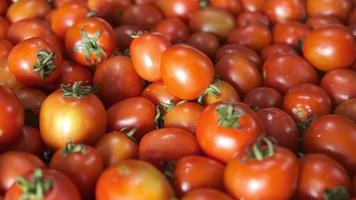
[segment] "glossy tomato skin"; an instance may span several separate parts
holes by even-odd
[[[87,67],[81,65],[71,60],[63,60],[62,65],[62,70],[60,78],[56,81],[60,83],[58,84],[63,84],[67,85],[69,84],[73,84],[78,81],[81,81],[83,85],[90,85],[92,82],[92,74]]]
[[[43,102],[47,96],[42,90],[36,88],[30,87],[20,87],[22,88],[15,89],[14,92],[21,103],[23,104],[24,108],[24,109],[28,109],[30,110],[37,116],[39,115],[39,111],[41,106]]]
[[[182,100],[178,98],[169,93],[166,87],[162,81],[156,81],[158,82],[153,82],[150,84],[146,86],[141,95],[142,96],[147,98],[153,102],[155,106],[161,105],[165,103],[175,103],[175,104],[181,101]]]
[[[22,87],[22,84],[21,84],[16,80],[14,76],[11,72],[8,65],[7,59],[0,59],[0,84],[9,88],[13,90],[18,88]]]
[[[252,109],[251,109],[245,104],[238,102],[231,103],[227,102],[221,102],[209,105],[208,105],[201,114],[197,125],[196,136],[201,148],[208,156],[224,162],[227,162],[242,153],[246,147],[252,144],[264,131],[262,123]],[[232,106],[237,110],[235,111],[244,113],[237,119],[232,119],[233,124],[235,122],[239,123],[240,128],[232,127],[227,127],[218,124],[222,117],[218,112],[219,108],[223,108],[226,106]]]
[[[96,187],[96,200],[122,200],[127,199],[138,200],[142,200],[142,196],[143,197],[148,200],[165,200],[173,198],[174,194],[173,190],[168,181],[161,172],[157,170],[154,166],[144,161],[138,160],[128,160],[119,162],[115,165],[108,168],[101,174],[98,180]]]
[[[187,156],[182,158],[176,163],[173,175],[173,184],[175,191],[178,196],[183,196],[191,191],[196,190],[202,188],[208,188],[220,190],[223,190],[223,181],[224,165],[219,162],[207,157],[199,156],[191,155],[193,156]]]
[[[182,200],[217,200],[215,199],[224,200],[233,200],[229,195],[220,191],[214,189],[204,188],[202,189],[197,189],[189,192],[185,195],[183,196]]]
[[[289,22],[279,23],[275,24],[274,28],[273,29],[273,42],[276,43],[282,43],[287,44],[293,46],[297,46],[297,43],[302,40],[309,34],[310,30],[310,28],[306,25],[300,22],[296,21],[287,21]]]
[[[214,70],[213,65],[211,61],[208,57],[198,50],[194,48],[187,45],[180,44],[178,45],[174,45],[169,48],[162,54],[161,61],[161,74],[163,82],[166,86],[168,91],[175,96],[182,99],[188,100],[192,100],[198,98],[206,89],[212,82],[214,78]]]
[[[209,2],[209,6],[211,7],[215,7],[218,8],[223,9],[230,12],[231,14],[236,15],[240,12],[241,12],[241,5],[239,0],[212,0]]]
[[[291,46],[287,44],[273,44],[266,47],[262,50],[261,55],[262,60],[266,61],[269,58],[274,56],[285,55],[297,55],[297,51]]]
[[[204,53],[212,59],[213,57],[214,59],[215,54],[218,50],[220,46],[220,43],[218,38],[215,34],[207,32],[196,32],[189,37],[186,42],[187,44],[192,46],[196,48]]]
[[[263,10],[264,12],[272,23],[283,22],[290,20],[296,20],[300,21],[304,19],[306,16],[306,10],[305,5],[303,0],[266,0],[263,6]]]
[[[306,2],[307,14],[310,16],[316,16],[325,15],[334,16],[338,18],[343,21],[347,21],[348,18],[350,14],[352,8],[352,4],[351,0],[307,0]]]
[[[8,56],[14,45],[8,40],[6,39],[1,38],[0,41],[0,59],[7,59]]]
[[[86,4],[87,2],[87,0],[54,0],[53,3],[54,7],[56,8],[61,7],[69,3],[79,3]]]
[[[84,0],[88,2],[86,4],[89,8],[89,9],[95,12],[95,16],[102,18],[109,22],[111,24],[116,24],[116,20],[119,15],[133,3],[133,0]]]
[[[10,24],[6,18],[2,17],[0,17],[0,38],[2,38],[6,37]]]
[[[212,94],[207,93],[204,97],[203,99],[203,103],[206,105],[211,104],[218,102],[225,101],[240,101],[240,97],[238,93],[234,87],[230,84],[224,81],[220,80],[216,80],[214,83],[215,86],[219,89],[218,93],[220,93],[216,96],[215,96]]]
[[[297,188],[299,171],[297,158],[292,152],[282,147],[275,147],[274,154],[264,160],[260,161],[252,159],[244,162],[238,158],[231,161],[226,166],[224,174],[224,183],[227,191],[233,196],[238,199],[252,199],[250,200],[259,199],[291,199],[294,193]],[[279,189],[283,187],[283,191]],[[268,187],[272,185],[275,187]]]
[[[335,109],[334,112],[336,114],[342,115],[356,122],[356,98],[352,98],[352,99],[347,100],[338,105]]]
[[[216,63],[223,57],[227,54],[234,53],[238,53],[242,55],[247,57],[251,62],[255,63],[258,67],[261,66],[262,62],[260,57],[256,52],[249,48],[242,45],[236,44],[225,44],[216,52],[215,59],[215,63]]]
[[[349,193],[351,184],[349,176],[344,168],[337,162],[333,159],[323,154],[312,153],[304,156],[299,159],[300,174],[297,192],[296,193],[296,199],[300,200],[304,199],[308,199],[315,200],[324,198],[324,193],[326,189],[332,189],[336,187],[341,186],[345,188]]]
[[[351,174],[354,174],[356,171],[356,156],[354,153],[356,142],[356,125],[349,119],[345,117],[338,115],[324,115],[315,120],[310,126],[307,131],[303,139],[303,148],[306,153],[322,153],[334,159],[344,166],[347,171]]]
[[[283,98],[281,94],[276,90],[272,88],[268,87],[265,87],[261,86],[263,87],[258,87],[250,91],[245,97],[243,101],[245,103],[251,107],[256,109],[267,108],[275,107],[278,108],[282,107]]]
[[[17,1],[9,6],[9,7],[6,14],[8,20],[12,23],[26,19],[39,18],[44,18],[47,13],[51,10],[50,4],[45,0],[19,0],[21,1]]]
[[[324,27],[334,25],[343,25],[343,23],[337,18],[333,16],[327,15],[317,15],[319,16],[314,16],[308,17],[307,21],[305,22],[310,28],[314,30],[315,29],[323,28]]]
[[[190,31],[188,27],[184,22],[184,21],[178,18],[173,17],[171,18],[167,18],[162,20],[158,23],[156,25],[153,29],[154,32],[156,32],[160,33],[168,39],[173,44],[185,42],[188,38],[190,34]]]
[[[177,17],[184,20],[188,20],[193,12],[199,9],[199,0],[173,0],[169,1],[163,0],[155,0],[155,4],[162,12],[166,18],[171,17]]]
[[[269,26],[269,21],[267,17],[263,13],[259,12],[254,12],[244,11],[246,12],[242,12],[236,19],[237,26],[240,27],[246,26],[254,23],[259,24],[266,25],[264,26]]]
[[[123,52],[128,49],[131,43],[134,38],[132,36],[136,34],[140,31],[140,28],[134,25],[120,25],[122,26],[117,26],[114,30],[117,43],[117,47],[119,51]]]

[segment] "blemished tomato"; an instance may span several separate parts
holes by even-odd
[[[199,9],[200,5],[200,1],[198,0],[169,0],[171,1],[163,0],[155,0],[155,4],[162,12],[165,16],[166,18],[171,17],[177,17],[184,20],[188,20],[191,16],[193,12]]]
[[[356,98],[352,98],[352,99],[347,100],[338,105],[335,109],[334,112],[336,114],[342,115],[356,122]]]
[[[349,17],[351,10],[353,6],[351,0],[307,0],[306,3],[307,14],[310,16],[314,16],[327,15],[336,17],[343,21],[347,21]]]
[[[106,106],[110,106],[116,103],[121,100],[132,97],[139,96],[144,89],[145,83],[143,79],[139,77],[133,66],[131,59],[128,57],[119,55],[109,58],[97,66],[95,73],[94,72],[93,84],[99,88],[99,92],[98,93],[101,99]]]
[[[9,151],[0,155],[0,193],[3,193],[2,194],[8,190],[15,183],[18,176],[21,176],[26,174],[32,171],[37,168],[46,168],[46,165],[37,157],[29,153],[17,151]]]
[[[0,59],[7,59],[10,52],[13,47],[13,45],[9,40],[2,38],[0,40]]]
[[[215,34],[208,32],[198,32],[194,33],[188,38],[186,42],[187,44],[196,48],[204,53],[212,59],[214,58],[215,54],[218,50],[220,46],[220,43],[218,38]]]
[[[261,24],[267,26],[269,26],[269,21],[267,17],[263,13],[257,12],[252,12],[244,11],[246,12],[242,12],[236,19],[237,26],[240,27],[246,26],[254,23]]]
[[[148,81],[152,81],[152,82],[161,80],[161,59],[162,55],[170,46],[170,41],[161,34],[153,33],[147,33],[142,35],[138,35],[131,43],[130,48],[130,54],[133,66],[138,75],[142,78]]]
[[[213,81],[214,77],[214,68],[212,63],[210,59],[203,53],[193,47],[186,45],[181,44],[177,45],[170,46],[162,55],[161,66],[161,74],[163,82],[166,85],[168,92],[179,98],[187,100],[192,100],[198,98],[208,87]]]
[[[229,195],[220,191],[213,189],[208,188],[205,188],[201,189],[196,189],[189,192],[181,198],[183,199],[181,200],[218,200],[216,199],[223,200],[233,200]]]
[[[220,80],[216,80],[209,88],[206,93],[203,97],[203,101],[202,103],[206,105],[211,104],[218,102],[227,101],[240,101],[240,97],[235,88],[230,84],[224,81]]]
[[[242,10],[241,5],[239,0],[210,0],[209,5],[210,7],[214,7],[218,8],[223,9],[230,12],[231,14],[236,15]]]
[[[272,23],[283,22],[291,20],[296,20],[300,21],[304,19],[306,16],[306,11],[305,4],[303,0],[265,0],[265,2],[263,6],[263,10],[264,12]]]
[[[101,174],[97,182],[96,189],[96,200],[123,200],[127,199],[134,200],[142,200],[142,196],[147,200],[164,200],[171,199],[175,196],[173,190],[168,181],[161,172],[152,165],[144,161],[136,160],[128,160],[119,162],[115,165],[108,168]]]
[[[9,88],[13,90],[19,88],[23,86],[15,79],[15,78],[11,72],[8,66],[8,64],[7,59],[0,59],[0,84]]]
[[[349,119],[340,115],[325,115],[320,117],[312,122],[305,135],[303,139],[303,148],[306,153],[322,153],[333,158],[345,167],[346,170],[351,174],[356,174],[356,155],[354,152],[356,144],[356,126],[354,122]]]
[[[59,198],[65,200],[81,200],[80,194],[78,190],[72,181],[68,177],[61,173],[55,170],[47,169],[35,169],[34,171],[22,176],[12,185],[10,189],[6,192],[4,200],[14,200],[21,199],[25,197],[38,197],[44,200],[54,200]],[[27,188],[35,188],[31,190]]]
[[[89,86],[81,86],[79,81],[70,86],[66,86],[62,85],[62,87],[51,94],[46,98],[41,107],[39,120],[40,124],[40,130],[44,143],[51,149],[56,150],[63,147],[70,138],[74,143],[82,143],[90,145],[95,144],[104,133],[105,131],[107,120],[105,109],[102,103],[92,92],[92,88]]]
[[[266,61],[269,58],[274,56],[287,55],[297,55],[297,53],[296,49],[289,45],[285,44],[273,44],[266,47],[262,50],[261,55],[262,60]]]
[[[273,28],[273,42],[276,43],[284,43],[293,46],[297,46],[298,42],[302,40],[309,34],[310,30],[310,28],[306,25],[300,22],[296,21],[289,21],[287,22],[274,24],[276,25]]]
[[[277,107],[278,108],[282,107],[283,99],[282,95],[276,90],[272,88],[268,87],[257,87],[249,92],[245,97],[243,101],[245,103],[251,107],[256,109],[265,108]]]
[[[356,52],[354,46],[355,48],[355,42],[351,32],[347,28],[340,26],[328,26],[323,28],[317,29],[313,31],[307,36],[305,38],[302,49],[304,56],[313,66],[322,71],[329,71],[333,69],[340,68],[345,68],[350,66],[353,64]]]
[[[291,199],[297,188],[299,172],[298,161],[294,153],[285,148],[273,145],[272,142],[264,138],[263,141],[265,141],[267,146],[262,147],[259,140],[253,147],[253,151],[249,152],[253,155],[249,158],[240,157],[230,161],[225,168],[224,177],[224,182],[226,190],[237,199],[247,199],[251,200],[264,199]]]
[[[181,101],[182,100],[178,98],[169,93],[166,87],[162,81],[156,81],[158,82],[153,82],[147,86],[146,87],[143,91],[141,95],[143,97],[145,97],[153,102],[155,106],[157,106],[165,104],[169,104],[171,103],[175,104]]]
[[[238,102],[231,103],[227,102],[221,102],[209,105],[208,105],[201,114],[196,129],[196,136],[202,150],[209,156],[224,162],[227,162],[242,153],[246,147],[254,143],[257,139],[264,131],[263,125],[257,115],[245,104]]]
[[[314,16],[308,17],[307,21],[305,22],[310,28],[314,30],[315,29],[323,28],[324,27],[334,25],[343,25],[343,23],[337,18],[333,16],[323,15],[317,15],[319,16]]]
[[[192,155],[184,157],[177,161],[173,174],[173,178],[172,182],[177,196],[183,196],[187,193],[194,190],[203,188],[207,188],[216,189],[222,191],[224,187],[223,184],[223,175],[225,166],[221,163],[210,158],[201,156]]]
[[[160,129],[151,131],[144,135],[142,139],[139,144],[139,158],[152,164],[157,167],[162,169],[162,162],[176,161],[186,156],[193,155],[199,155],[201,152],[199,145],[194,134],[186,130],[179,128],[162,128]]]
[[[44,18],[45,16],[51,9],[49,2],[46,0],[18,0],[10,5],[7,11],[6,16],[8,20],[12,23],[20,21],[25,19],[40,18]]]
[[[140,28],[136,26],[132,25],[123,25],[116,27],[114,30],[116,38],[117,43],[117,47],[119,51],[124,52],[129,49],[131,43],[134,38],[132,36],[136,34],[140,31]]]
[[[95,16],[90,18],[84,18],[78,21],[71,27],[67,30],[65,38],[65,45],[68,53],[73,60],[85,66],[90,66],[99,64],[107,58],[109,58],[116,48],[116,41],[115,34],[112,27],[104,20]]]
[[[28,87],[20,87],[22,88],[15,89],[14,92],[21,103],[22,103],[25,110],[27,109],[32,111],[37,117],[39,114],[40,109],[43,102],[47,96],[42,90],[36,88]]]
[[[216,53],[215,58],[215,63],[216,63],[223,57],[227,54],[234,53],[238,53],[244,56],[250,60],[251,62],[255,63],[258,67],[261,66],[262,62],[260,56],[254,51],[249,48],[242,45],[234,44],[226,44],[220,48]]]
[[[60,149],[55,152],[50,162],[49,167],[62,173],[68,177],[77,187],[83,199],[93,199],[95,192],[95,185],[98,178],[101,173],[104,169],[103,165],[103,161],[100,156],[96,149],[90,146],[82,144],[74,144],[69,140],[66,145]]]
[[[92,74],[87,67],[81,65],[71,60],[63,60],[62,65],[61,75],[59,79],[56,81],[60,84],[66,84],[64,85],[73,84],[76,82],[81,81],[83,85],[90,85],[92,81]]]
[[[339,187],[343,187],[344,191],[349,193],[350,191],[351,182],[349,176],[344,168],[337,162],[333,159],[323,154],[307,154],[299,159],[299,163],[300,171],[298,187],[296,194],[296,199],[301,200],[309,199],[312,200],[321,199],[325,199],[325,196],[332,197],[331,195],[340,195],[336,193],[338,191],[331,191]],[[341,199],[347,199],[342,192],[341,196],[335,196]]]
[[[173,18],[168,18],[164,19],[157,23],[155,27],[153,28],[153,32],[157,32],[162,34],[165,37],[172,43],[174,44],[183,42],[187,40],[189,36],[190,31],[188,27],[184,22],[184,21],[178,18],[172,17]]]
[[[115,24],[117,17],[121,15],[124,10],[125,9],[132,4],[133,0],[85,0],[87,1],[87,5],[90,9],[91,10],[95,12],[95,16],[105,19],[107,21],[112,24]]]

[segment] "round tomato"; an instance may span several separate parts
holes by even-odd
[[[242,10],[241,5],[239,0],[212,0],[209,2],[209,6],[218,8],[226,10],[230,12],[231,14],[236,15]]]
[[[188,38],[186,42],[187,44],[196,48],[206,54],[210,58],[214,58],[215,54],[218,50],[220,46],[220,43],[218,37],[214,34],[209,32],[205,32],[201,31],[203,32],[197,32],[193,34]]]
[[[200,4],[200,0],[169,0],[171,1],[163,0],[155,0],[155,2],[156,6],[160,9],[165,16],[166,18],[171,17],[177,17],[184,20],[188,20],[191,16],[193,12],[199,9]]]
[[[276,90],[272,88],[268,87],[259,87],[250,91],[245,97],[243,101],[245,103],[254,109],[259,110],[257,109],[266,108],[276,107],[278,108],[282,107],[283,98],[281,94]]]
[[[297,55],[297,53],[296,49],[289,45],[285,44],[273,44],[268,46],[262,50],[261,55],[262,60],[266,61],[269,58],[274,56],[287,55]]]
[[[356,122],[356,98],[352,98],[352,99],[347,100],[338,105],[335,109],[334,112],[336,114],[342,115]]]
[[[234,200],[230,196],[220,191],[213,189],[208,188],[205,188],[201,189],[196,189],[189,192],[185,195],[183,196],[182,200],[218,200]]]
[[[92,81],[92,74],[89,70],[89,69],[71,60],[63,60],[62,65],[62,70],[60,78],[57,81],[57,83],[60,87],[60,84],[66,84],[64,85],[73,84],[76,82],[81,81],[83,85],[90,85]]]
[[[325,15],[334,16],[340,19],[340,20],[347,21],[353,6],[352,5],[352,1],[350,0],[307,0],[306,2],[307,14],[310,16],[320,16]]]
[[[251,12],[259,12],[263,10],[263,7],[266,2],[266,0],[240,0],[242,8],[243,8],[243,10]]]
[[[42,104],[45,99],[48,96],[41,90],[36,88],[28,87],[20,87],[22,88],[15,89],[14,92],[19,100],[23,105],[25,110],[29,110],[35,114],[35,116],[39,116],[39,112]]]
[[[242,45],[234,44],[226,44],[220,48],[216,53],[215,58],[215,63],[216,63],[223,57],[228,54],[232,53],[236,53],[240,54],[244,56],[249,60],[258,66],[258,67],[261,66],[262,62],[260,56],[254,51],[249,48]]]
[[[316,15],[318,16],[314,16],[308,17],[307,21],[305,22],[306,24],[307,25],[314,30],[315,29],[323,28],[324,27],[334,25],[343,25],[343,24],[338,18],[328,15]]]
[[[282,43],[287,44],[293,46],[297,46],[299,41],[303,40],[309,33],[310,29],[307,25],[297,21],[290,21],[282,23],[277,23],[273,28],[273,42],[276,43]]]
[[[267,17],[263,13],[257,12],[251,12],[245,11],[247,12],[242,12],[236,19],[237,26],[240,27],[247,26],[251,24],[260,24],[264,25],[268,27],[269,25],[269,21]]]
[[[183,42],[187,40],[190,34],[189,33],[190,31],[187,25],[181,19],[177,18],[169,18],[161,20],[159,23],[157,23],[153,30],[153,32],[157,32],[161,34],[165,37],[172,43],[174,44]]]
[[[283,22],[291,20],[299,20],[299,21],[303,20],[306,16],[306,11],[305,4],[303,0],[265,0],[264,4],[263,5],[263,10],[272,23]]]
[[[158,82],[153,82],[146,87],[143,91],[141,95],[144,97],[148,98],[150,100],[157,106],[165,104],[171,104],[171,103],[175,104],[181,101],[182,100],[178,98],[169,93],[166,87],[162,81],[156,81]]]
[[[117,17],[121,15],[123,11],[127,8],[132,4],[133,0],[85,0],[83,1],[87,1],[87,5],[89,9],[95,12],[95,16],[102,18],[109,22],[109,23],[114,24]]]

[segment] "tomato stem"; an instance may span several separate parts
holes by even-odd
[[[200,5],[199,3],[200,7],[201,8],[207,8],[209,5],[209,1],[207,0],[200,0]]]
[[[197,102],[200,104],[204,104],[204,100],[205,96],[210,95],[216,98],[217,98],[221,95],[221,91],[219,87],[215,85],[215,82],[214,84],[210,84],[209,87],[205,90],[203,94],[199,96]]]
[[[54,71],[55,71],[56,67],[55,63],[55,53],[51,51],[41,50],[37,53],[37,60],[35,65],[34,66],[33,71],[35,72],[39,72],[41,76],[41,80],[42,78],[43,80]]]
[[[218,121],[218,124],[223,126],[227,128],[233,128],[240,129],[240,124],[238,120],[241,117],[246,113],[241,109],[237,108],[232,104],[230,103],[228,104],[222,104],[217,107],[216,110],[220,117]]]
[[[23,200],[34,200],[32,199],[39,200],[44,199],[44,197],[47,191],[52,187],[52,183],[50,180],[44,179],[43,178],[42,170],[38,168],[34,170],[33,180],[29,182],[30,181],[26,181],[22,176],[17,179],[17,183],[23,191],[23,193],[20,199]]]
[[[79,153],[86,154],[87,152],[87,147],[86,149],[85,145],[81,144],[76,144],[74,145],[70,139],[67,142],[66,146],[65,147],[62,152],[64,156],[67,156],[73,153]]]
[[[124,134],[129,138],[136,143],[137,143],[137,141],[134,137],[134,135],[137,131],[137,128],[133,128],[129,130],[127,130],[129,129],[125,127],[125,128],[120,129],[120,132]]]
[[[131,35],[131,38],[135,39],[140,37],[149,32],[147,31],[139,31]]]
[[[331,189],[327,189],[324,193],[324,200],[344,200],[349,199],[350,196],[346,189],[342,186],[338,186],[336,187]]]
[[[80,99],[90,94],[91,93],[95,92],[96,88],[91,86],[81,86],[82,82],[81,81],[77,81],[72,85],[66,85],[62,84],[61,87],[62,92],[63,90],[63,96],[66,97],[71,97],[75,98]]]
[[[176,167],[176,161],[161,161],[160,164],[164,170],[164,174],[169,181],[173,181],[174,177],[174,171]]]

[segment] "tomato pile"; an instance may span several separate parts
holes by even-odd
[[[356,200],[356,0],[0,0],[0,200],[247,200]]]

